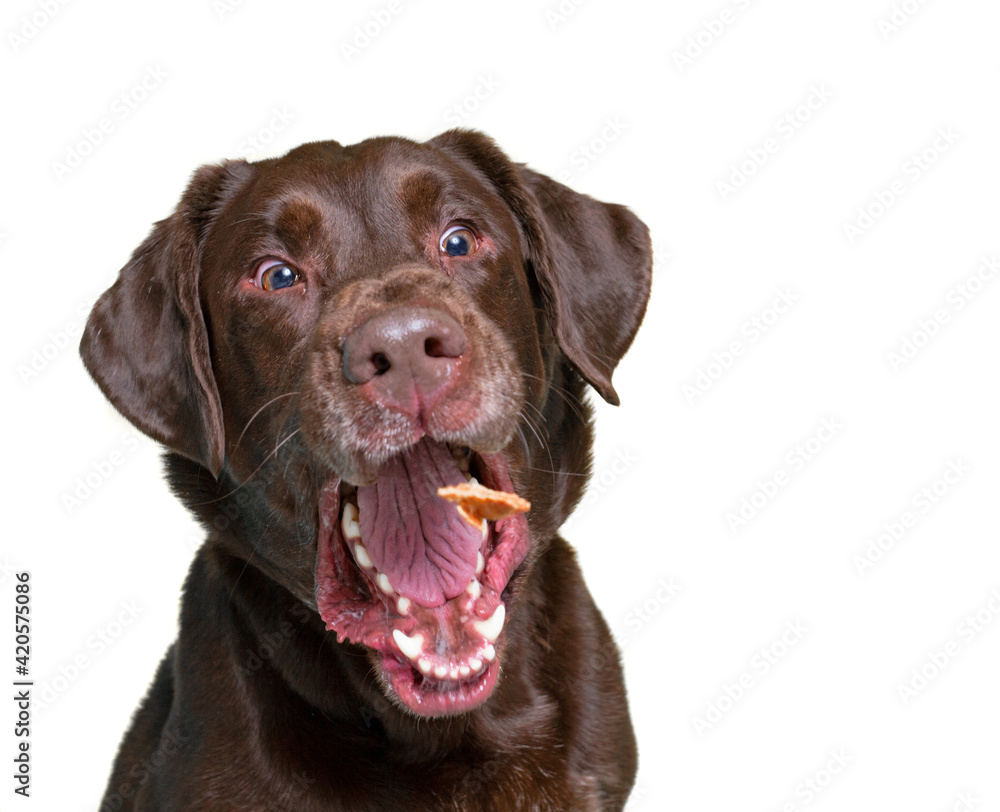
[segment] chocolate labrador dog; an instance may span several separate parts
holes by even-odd
[[[183,587],[179,637],[167,653],[120,747],[102,810],[462,810],[620,810],[635,778],[636,754],[617,651],[559,528],[582,495],[591,467],[591,411],[584,396],[586,384],[617,405],[611,374],[639,328],[650,290],[651,248],[647,228],[628,209],[589,198],[512,161],[484,134],[456,129],[422,144],[399,138],[376,138],[348,147],[332,142],[306,144],[277,159],[204,166],[196,172],[174,213],[155,227],[90,314],[80,349],[87,368],[116,409],[164,447],[169,485],[208,532]],[[470,480],[529,499],[531,512],[471,526],[436,490]]]

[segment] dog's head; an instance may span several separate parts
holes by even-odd
[[[87,367],[107,397],[137,427],[167,447],[173,488],[211,530],[211,541],[258,568],[317,612],[339,641],[363,645],[386,693],[416,714],[434,716],[465,712],[484,701],[494,688],[522,594],[535,561],[581,495],[590,467],[590,411],[583,398],[585,380],[609,402],[619,402],[610,378],[642,320],[649,292],[651,255],[647,228],[623,206],[603,204],[510,161],[485,135],[453,130],[423,144],[395,138],[375,138],[347,148],[333,142],[307,144],[278,159],[207,166],[197,171],[173,215],[157,224],[90,315],[80,349]],[[435,490],[473,477],[492,489],[516,492],[532,501],[532,512],[472,527]]]

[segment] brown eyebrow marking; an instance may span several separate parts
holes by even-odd
[[[445,189],[442,180],[429,172],[422,171],[410,174],[402,179],[398,187],[398,194],[407,215],[411,222],[431,219],[441,204]]]
[[[275,218],[274,225],[275,236],[286,246],[291,253],[301,256],[310,252],[321,250],[326,229],[326,218],[323,212],[307,200],[293,198],[285,204]]]

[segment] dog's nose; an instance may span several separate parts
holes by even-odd
[[[363,323],[346,337],[342,346],[344,375],[354,384],[370,384],[377,400],[387,406],[407,411],[432,403],[454,375],[461,355],[466,350],[466,336],[460,324],[448,314],[430,307],[401,306],[380,312]]]

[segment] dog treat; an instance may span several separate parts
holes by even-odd
[[[513,493],[489,489],[479,484],[466,483],[459,485],[437,488],[438,495],[446,500],[456,504],[459,514],[474,527],[480,527],[483,519],[495,521],[517,513],[528,512],[530,508],[530,502]]]

